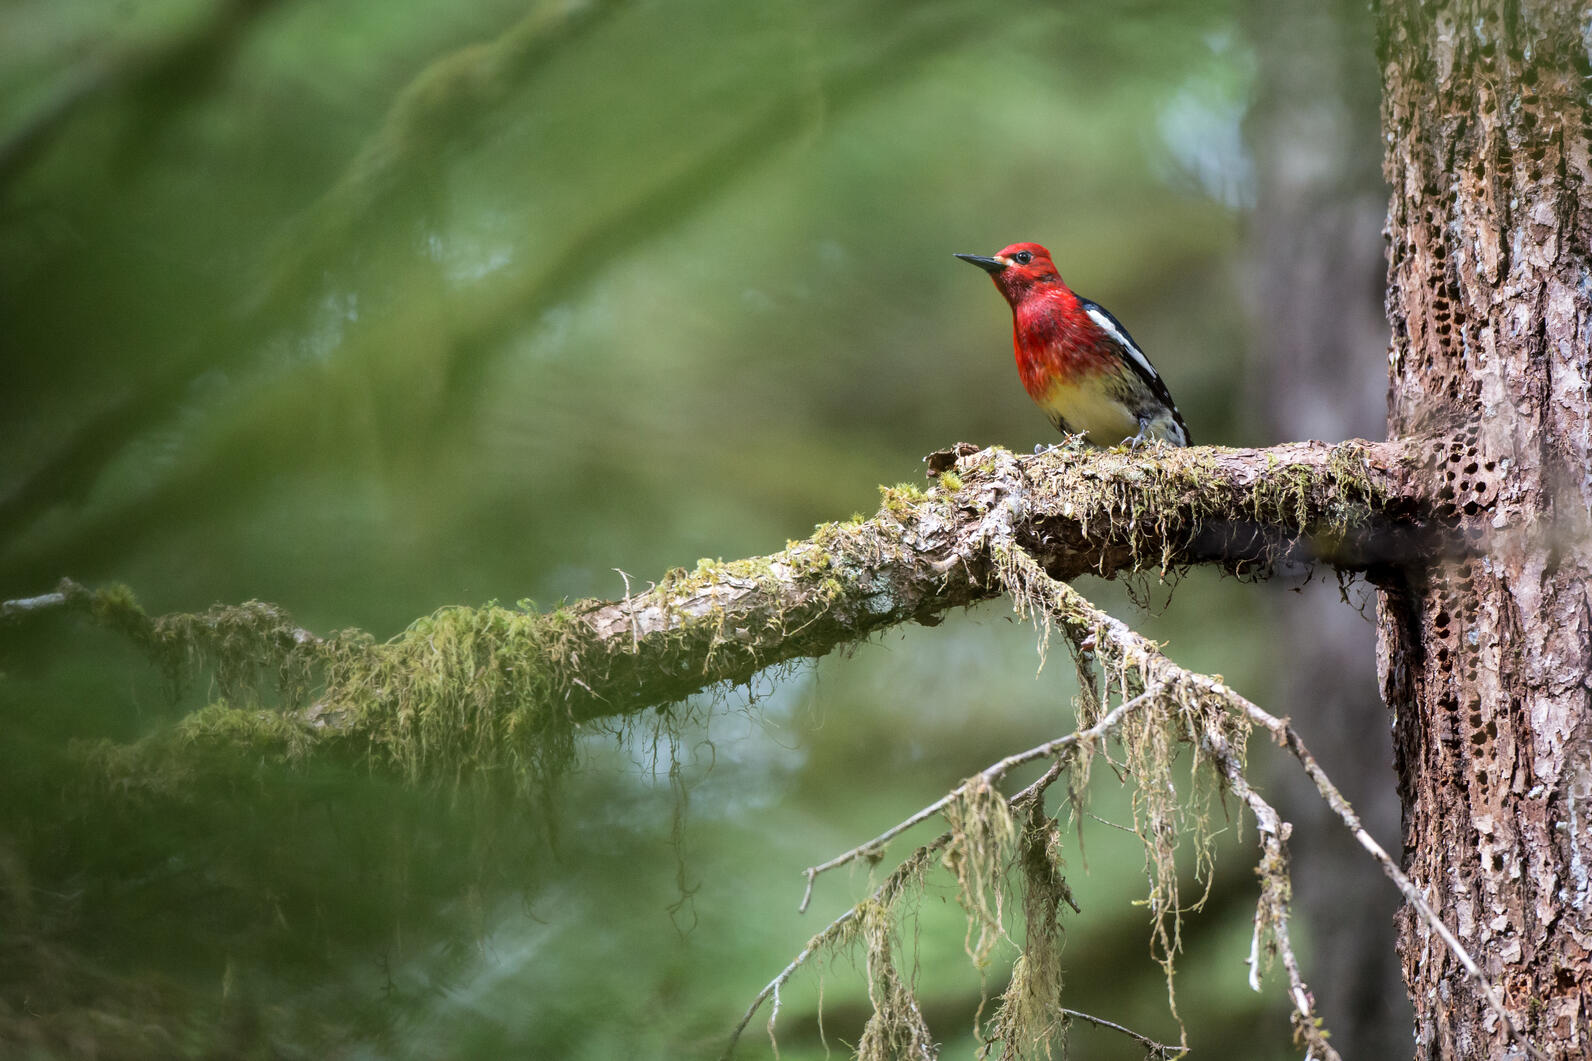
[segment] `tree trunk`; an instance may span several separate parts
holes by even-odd
[[[1379,663],[1386,700],[1392,709],[1408,871],[1497,986],[1513,1021],[1549,1057],[1584,1058],[1592,1048],[1592,883],[1592,717],[1589,713],[1589,513],[1592,509],[1592,389],[1587,343],[1592,334],[1592,211],[1588,202],[1588,13],[1584,6],[1546,0],[1429,4],[1400,0],[1379,8],[1391,235],[1388,311],[1393,330],[1389,423],[1392,438],[1440,432],[1460,440],[1439,458],[1447,502],[1468,524],[1474,555],[1408,569],[1381,597]],[[1458,964],[1416,919],[1401,924],[1400,950],[1415,1009],[1417,1058],[1509,1057],[1508,1036]]]

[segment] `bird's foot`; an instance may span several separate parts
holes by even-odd
[[[1159,436],[1153,436],[1149,434],[1151,425],[1141,420],[1138,433],[1131,439],[1125,440],[1124,445],[1128,451],[1136,451],[1147,448],[1164,440]]]
[[[1156,441],[1141,434],[1130,438],[1124,439],[1111,448],[1111,452],[1121,454],[1135,453],[1152,445]]]

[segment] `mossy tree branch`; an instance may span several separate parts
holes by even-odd
[[[943,816],[949,829],[908,856],[871,895],[830,923],[758,994],[732,1034],[726,1057],[763,1004],[773,999],[768,1031],[773,1035],[781,987],[813,956],[867,939],[870,977],[892,952],[895,921],[877,916],[918,883],[936,855],[957,878],[959,899],[968,916],[968,954],[983,969],[996,939],[1007,938],[993,880],[1019,866],[1027,936],[985,1043],[1004,1043],[1004,1056],[1030,1056],[1029,1049],[1050,1045],[1065,1027],[1057,949],[1059,903],[1072,900],[1053,850],[1060,844],[1060,818],[1044,812],[1044,791],[1066,775],[1076,815],[1095,755],[1106,754],[1121,777],[1131,778],[1135,790],[1133,830],[1144,844],[1155,954],[1166,970],[1173,1014],[1172,970],[1185,906],[1180,894],[1177,848],[1187,838],[1199,852],[1196,859],[1208,873],[1209,814],[1179,794],[1170,772],[1179,747],[1188,748],[1254,816],[1261,852],[1256,872],[1261,884],[1249,961],[1251,987],[1260,991],[1262,967],[1279,958],[1287,975],[1296,1041],[1312,1057],[1337,1061],[1292,947],[1289,925],[1291,887],[1287,843],[1292,828],[1250,782],[1244,767],[1246,740],[1255,725],[1267,731],[1299,760],[1330,805],[1475,978],[1526,1054],[1542,1056],[1517,1030],[1475,962],[1371,837],[1287,721],[1266,712],[1215,678],[1178,666],[1155,645],[1050,575],[1006,527],[987,542],[995,576],[1021,616],[1042,624],[1047,644],[1052,626],[1064,634],[1079,666],[1078,730],[993,764],[874,839],[806,872],[805,910],[817,874],[859,859],[881,860],[888,843],[927,818]],[[870,991],[875,1013],[869,1023],[916,1043],[922,1019],[912,997]],[[1004,797],[994,787],[1013,766],[1037,758],[1053,758],[1050,770],[1019,793]],[[1165,1056],[1187,1052],[1186,1035],[1177,1047],[1153,1044]],[[867,1050],[866,1036],[858,1058],[899,1056],[887,1050]]]
[[[146,618],[123,590],[94,593],[66,584],[57,596],[4,605],[11,617],[56,605],[78,608],[129,634],[174,674],[201,660],[215,666],[226,703],[186,719],[183,738],[268,745],[296,757],[320,746],[347,748],[416,776],[506,769],[522,780],[544,779],[569,751],[572,727],[668,704],[715,685],[744,682],[766,667],[828,653],[900,622],[937,623],[946,611],[1002,594],[992,543],[1016,542],[1055,579],[1214,562],[1242,574],[1263,571],[1285,557],[1316,559],[1346,569],[1375,569],[1424,544],[1438,518],[1422,487],[1430,446],[1352,441],[1339,444],[1299,443],[1258,450],[1212,448],[1117,453],[1061,448],[1028,457],[965,445],[930,458],[935,486],[884,488],[882,509],[872,519],[820,525],[812,536],[767,556],[672,570],[644,591],[611,601],[583,601],[545,613],[494,606],[444,609],[383,644],[355,631],[322,638],[301,628],[277,609],[254,602],[195,615]],[[280,705],[248,711],[260,673],[276,675]]]
[[[1343,569],[1370,569],[1392,562],[1430,536],[1417,474],[1425,455],[1418,446],[1350,441],[1337,445],[1303,443],[1256,450],[1201,448],[1143,454],[1059,449],[1029,457],[994,449],[938,455],[947,469],[927,493],[905,486],[882,490],[884,506],[872,520],[820,525],[813,536],[770,556],[732,562],[702,561],[694,572],[674,571],[643,593],[610,602],[582,602],[566,612],[584,643],[583,696],[568,695],[575,717],[624,713],[690,694],[718,682],[742,682],[769,665],[822,654],[907,620],[934,625],[946,610],[998,596],[1004,587],[993,575],[990,543],[1007,535],[1040,560],[1055,579],[1214,562],[1237,572],[1259,572],[1285,557],[1318,559]]]

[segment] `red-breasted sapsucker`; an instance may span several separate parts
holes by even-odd
[[[1190,434],[1161,377],[1119,321],[1100,305],[1079,297],[1062,281],[1047,249],[1037,243],[1013,243],[993,256],[955,255],[989,272],[1013,311],[1015,356],[1024,388],[1061,433],[1082,435],[1098,447],[1158,440],[1177,446],[1190,445]]]

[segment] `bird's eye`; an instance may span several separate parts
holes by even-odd
[[[1013,260],[1019,264],[1024,265],[1028,264],[1032,261],[1033,253],[1026,251],[1022,251],[1013,255]]]

